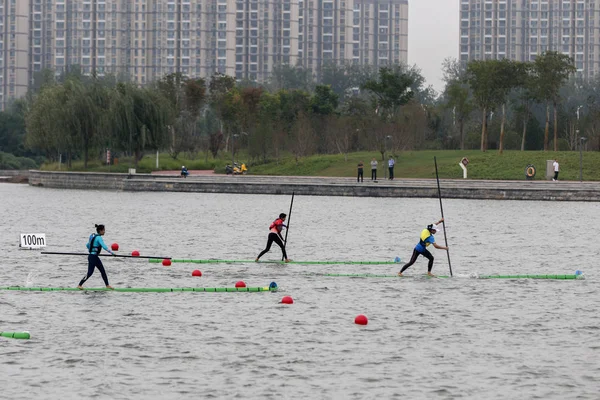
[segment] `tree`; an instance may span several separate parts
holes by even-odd
[[[498,62],[496,67],[497,69],[495,76],[495,83],[497,86],[497,94],[499,103],[502,105],[502,118],[500,131],[499,148],[499,153],[502,154],[504,147],[504,142],[506,118],[506,105],[509,93],[513,88],[525,84],[521,80],[525,77],[522,72],[523,68],[522,63],[517,63],[507,59],[503,59]]]
[[[372,97],[373,104],[377,111],[378,115],[388,118],[393,118],[401,106],[405,105],[413,97],[414,93],[410,88],[414,83],[414,78],[398,69],[383,67],[380,70],[378,79],[368,80],[362,87],[362,89],[368,90]]]
[[[151,88],[139,88],[131,84],[120,83],[111,93],[110,112],[111,117],[110,126],[113,136],[113,140],[117,147],[129,151],[134,154],[134,161],[136,168],[139,160],[143,157],[143,152],[149,149],[157,150],[167,144],[170,107],[168,103],[159,91]]]
[[[23,145],[26,128],[25,123],[26,108],[27,104],[24,100],[20,99],[15,101],[6,111],[0,113],[0,151],[10,153],[19,156],[24,156],[26,152]]]
[[[467,67],[467,80],[473,92],[473,95],[476,103],[481,110],[482,116],[481,151],[486,151],[488,146],[487,125],[487,114],[497,106],[499,102],[499,89],[502,90],[498,85],[497,77],[500,61],[496,60],[472,60]]]
[[[280,115],[281,109],[278,96],[267,92],[261,94],[256,115],[257,121],[256,127],[254,131],[249,137],[249,153],[251,157],[261,158],[264,163],[266,163],[269,155],[273,149],[278,157],[278,147],[274,144],[281,142],[277,136],[281,136],[281,132]]]
[[[534,69],[538,86],[538,96],[546,101],[546,123],[544,139],[544,150],[548,151],[548,139],[550,114],[549,107],[552,102],[554,111],[554,151],[558,151],[558,113],[557,108],[559,100],[559,91],[562,86],[576,70],[573,59],[567,55],[552,51],[548,51],[537,57],[534,63]]]
[[[285,89],[286,90],[296,90],[309,91],[313,85],[313,81],[311,71],[300,66],[291,66],[287,64],[282,64],[273,67],[273,69],[269,83],[270,88],[274,91]]]
[[[89,151],[101,142],[108,110],[108,91],[104,84],[94,77],[89,78],[84,81],[80,80],[78,76],[67,76],[63,85],[50,84],[44,87],[33,103],[27,125],[29,133],[27,140],[29,146],[43,149],[49,152],[59,152],[63,149],[67,150],[69,166],[72,154],[77,148],[83,152],[84,168],[88,167]]]
[[[171,144],[169,151],[172,158],[176,159],[181,151],[194,147],[194,135],[199,118],[199,114],[204,106],[206,99],[206,84],[204,79],[188,79],[180,73],[176,73],[167,75],[157,82],[157,88],[170,105],[170,109],[169,118],[172,124],[170,127],[171,139]]]
[[[220,131],[222,135],[225,131],[226,139],[226,148],[230,139],[231,131],[230,127],[234,121],[231,121],[231,96],[227,98],[229,92],[235,89],[235,78],[221,74],[214,74],[211,78],[209,85],[209,101],[212,108],[215,112],[220,121]]]
[[[47,157],[53,158],[64,152],[67,156],[67,165],[71,167],[71,155],[76,149],[75,144],[71,135],[68,131],[68,116],[69,110],[64,106],[69,98],[66,89],[63,85],[54,85],[45,88],[40,92],[31,106],[26,118],[26,126],[25,145],[30,149],[37,149],[45,152]]]
[[[319,115],[329,115],[333,114],[336,110],[338,106],[339,96],[332,90],[331,86],[327,85],[317,85],[313,94],[310,101],[310,105],[313,113]]]
[[[527,135],[527,129],[530,119],[532,106],[537,100],[537,88],[539,85],[537,78],[533,73],[533,63],[522,63],[518,62],[516,65],[515,87],[519,90],[518,99],[519,97],[519,104],[516,110],[522,114],[522,128],[521,151],[525,150],[526,139]]]
[[[343,98],[347,90],[352,87],[352,78],[348,71],[348,66],[345,64],[339,64],[332,62],[328,62],[323,67],[321,71],[322,78],[321,79],[321,84],[331,87],[331,89],[339,98]]]
[[[291,131],[290,142],[291,150],[295,157],[297,166],[300,158],[311,154],[314,148],[315,142],[315,137],[311,122],[307,114],[303,112],[300,112],[292,127]]]

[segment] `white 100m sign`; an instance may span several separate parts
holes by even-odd
[[[37,248],[41,248],[46,247],[46,239],[44,233],[36,233],[32,234],[20,234],[20,247],[32,249]]]

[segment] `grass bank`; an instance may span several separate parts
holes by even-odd
[[[445,150],[447,151],[413,151],[396,154],[395,176],[399,178],[435,178],[434,157],[437,159],[440,178],[462,178],[462,170],[458,164],[463,157],[469,158],[468,175],[469,179],[514,180],[525,180],[525,168],[532,163],[537,169],[536,180],[545,180],[546,160],[558,158],[560,166],[560,180],[579,180],[579,152],[506,151],[501,155],[496,151],[481,152],[472,150],[468,151]],[[300,160],[297,166],[293,157],[284,158],[278,163],[274,162],[251,167],[252,174],[277,175],[332,176],[355,177],[357,172],[357,164],[362,160],[365,165],[365,178],[370,179],[370,160],[375,157],[379,163],[378,176],[382,178],[387,161],[381,161],[381,153],[367,152],[359,153],[350,153],[346,162],[343,155],[312,156]],[[600,152],[583,152],[583,179],[600,181]]]
[[[441,178],[452,179],[462,179],[462,171],[458,164],[462,157],[467,157],[470,161],[468,168],[468,179],[515,180],[524,180],[526,166],[531,163],[537,168],[536,180],[545,180],[546,160],[558,158],[561,170],[560,180],[579,180],[579,152],[506,151],[501,155],[496,151],[481,152],[473,150],[463,151],[445,150],[443,151],[412,151],[395,154],[396,163],[395,174],[397,178],[435,178],[433,158],[437,158],[439,174]],[[302,158],[297,164],[293,156],[287,155],[276,161],[258,165],[250,163],[249,174],[266,175],[312,176],[329,176],[356,177],[357,165],[362,160],[365,165],[365,178],[370,179],[370,160],[375,157],[379,163],[378,176],[382,179],[387,161],[381,161],[381,153],[371,152],[348,153],[347,161],[343,155],[318,155]],[[215,159],[209,156],[208,161],[203,154],[192,160],[182,155],[175,160],[167,154],[160,154],[159,159],[159,170],[179,170],[183,164],[190,170],[209,169],[223,174],[225,165],[232,162],[230,156],[223,154]],[[583,179],[587,181],[600,181],[600,152],[583,152]],[[133,166],[133,160],[129,158],[119,160],[119,165],[106,166],[97,161],[89,162],[88,171],[101,172],[125,172]],[[148,155],[139,162],[137,171],[147,173],[156,170],[156,155]],[[43,165],[42,170],[58,170],[58,163]],[[72,170],[83,171],[83,162],[73,162]],[[236,160],[245,161],[249,158],[242,152]],[[64,163],[61,170],[65,170]]]

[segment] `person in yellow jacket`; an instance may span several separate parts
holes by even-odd
[[[419,255],[422,255],[429,260],[428,267],[428,275],[433,277],[432,271],[434,260],[434,256],[426,249],[431,243],[437,249],[448,250],[448,247],[438,245],[435,241],[434,235],[438,230],[437,225],[443,222],[445,220],[442,218],[435,224],[430,224],[421,232],[420,241],[415,247],[411,258],[409,262],[403,266],[401,270],[398,274],[398,276],[402,276],[404,271],[414,264]]]

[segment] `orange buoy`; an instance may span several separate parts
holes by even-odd
[[[118,243],[112,243],[111,246],[111,250],[116,251],[120,250],[119,249],[119,247]]]
[[[198,270],[194,270],[193,272],[192,270],[192,276],[196,277],[200,277],[202,276],[202,272]]]
[[[236,281],[235,287],[238,288],[245,288],[246,286],[245,282],[243,281],[238,281],[237,283]]]
[[[363,325],[367,325],[368,324],[368,320],[366,316],[361,314],[361,315],[356,316],[355,320],[355,324]]]
[[[293,304],[294,302],[292,297],[290,296],[284,296],[281,301],[282,304]]]
[[[131,253],[131,256],[135,257],[139,257],[140,255],[139,251],[135,250]]]
[[[162,265],[165,266],[171,266],[172,264],[171,260],[169,259],[163,259],[162,261]]]

